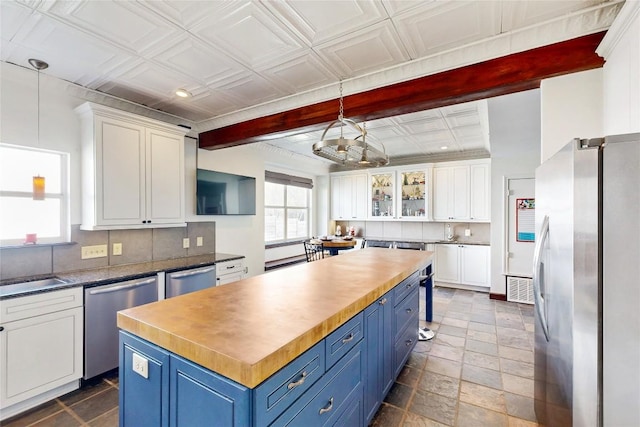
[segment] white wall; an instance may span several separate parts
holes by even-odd
[[[603,131],[603,106],[602,69],[596,69],[543,80],[541,84],[541,112],[542,134],[541,161],[543,162],[554,154],[573,138],[592,138],[604,136]]]
[[[506,282],[503,270],[503,257],[506,250],[505,245],[505,237],[507,218],[505,214],[505,194],[503,183],[505,178],[528,177],[534,178],[535,169],[540,163],[540,90],[532,90],[489,99],[488,103],[491,149],[491,260],[491,294],[506,294]]]
[[[640,132],[640,1],[625,2],[626,3],[597,50],[597,53],[604,57],[606,61],[603,69],[604,105],[604,131],[605,135]]]

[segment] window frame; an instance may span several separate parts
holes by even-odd
[[[290,176],[291,180],[282,179],[288,175],[266,171],[266,175],[264,185],[270,184],[279,185],[284,188],[284,192],[283,205],[268,205],[265,200],[263,213],[268,209],[284,209],[284,239],[271,240],[267,240],[265,235],[265,246],[276,246],[297,243],[310,238],[312,227],[312,180],[305,178]],[[287,238],[288,232],[288,215],[290,209],[297,210],[305,210],[307,219],[307,229],[304,237]],[[297,187],[306,189],[306,206],[302,207],[298,206],[288,206],[288,192],[290,187]],[[269,174],[278,178],[269,180]],[[267,217],[265,213],[264,217],[266,222]]]
[[[56,199],[60,201],[60,220],[58,228],[58,235],[51,237],[42,237],[38,236],[36,244],[40,245],[64,243],[70,243],[70,154],[66,152],[12,144],[0,143],[0,146],[6,147],[11,149],[51,154],[57,155],[60,163],[60,193],[48,192],[45,184],[45,199]],[[24,191],[8,191],[0,189],[0,201],[5,197],[11,197],[25,199],[30,199],[34,196],[32,192]],[[4,239],[0,235],[0,247],[21,246],[25,246],[25,237],[10,239]]]

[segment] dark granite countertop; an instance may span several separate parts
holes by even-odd
[[[485,241],[475,241],[457,240],[451,241],[439,239],[411,239],[409,238],[395,239],[380,237],[363,237],[368,241],[378,241],[401,244],[402,243],[413,243],[436,244],[450,244],[471,245],[475,245],[490,246],[490,243]]]
[[[122,265],[60,273],[11,279],[0,281],[0,299],[10,298],[32,294],[75,287],[89,287],[129,280],[156,274],[161,271],[171,272],[189,268],[211,265],[222,262],[244,258],[244,256],[221,253],[213,253],[195,256]],[[44,286],[38,285],[37,281],[52,277],[60,279],[62,283]]]

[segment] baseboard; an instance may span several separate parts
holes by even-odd
[[[490,293],[489,296],[490,299],[505,301],[507,301],[507,296],[506,294],[502,294]]]

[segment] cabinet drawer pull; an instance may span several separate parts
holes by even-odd
[[[342,343],[344,344],[349,342],[353,340],[355,337],[353,333],[351,333],[345,338],[343,338]]]
[[[406,346],[410,346],[412,344],[413,340],[411,339],[410,339],[406,341]]]
[[[324,407],[319,410],[319,415],[321,415],[332,410],[334,398],[332,396],[329,401],[327,406]]]
[[[406,313],[412,313],[412,308],[407,308],[406,311]]]
[[[4,327],[0,326],[0,332],[4,331]]]
[[[289,383],[287,387],[290,390],[294,388],[303,384],[307,375],[308,375],[306,371],[303,371],[301,375],[301,378],[297,381]]]
[[[413,285],[413,283],[410,283],[406,285],[406,289],[410,289]]]
[[[379,305],[385,305],[387,302],[387,298],[383,298],[379,301]]]

